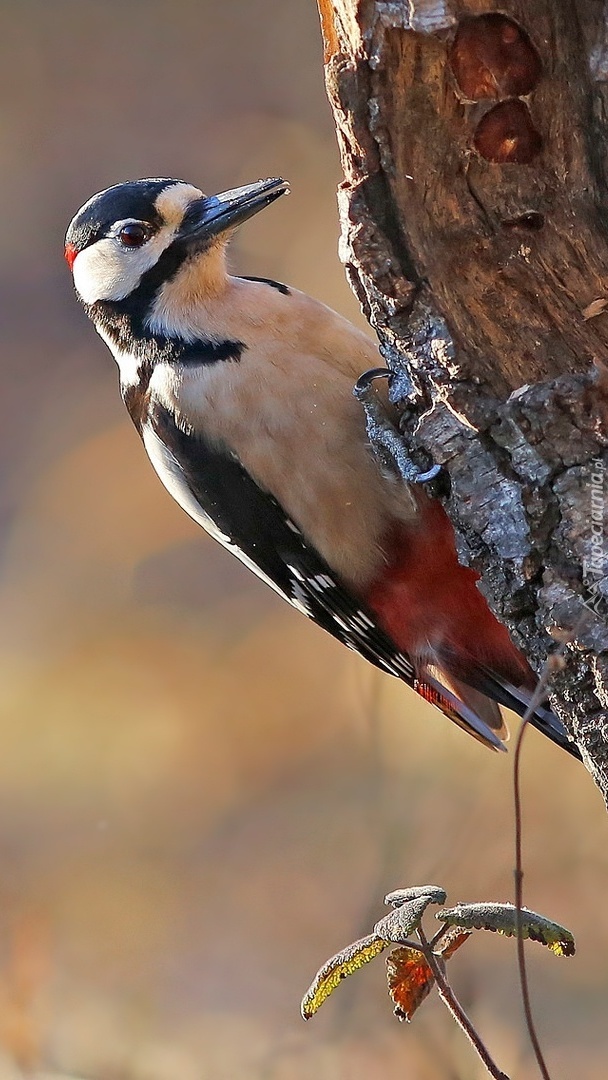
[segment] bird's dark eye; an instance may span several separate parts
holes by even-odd
[[[139,223],[131,223],[123,225],[118,233],[118,238],[124,247],[133,248],[142,246],[150,236],[150,229],[143,224]]]

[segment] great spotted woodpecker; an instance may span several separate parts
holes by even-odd
[[[440,503],[380,466],[368,443],[363,409],[353,395],[353,385],[365,370],[379,365],[378,349],[367,336],[320,302],[273,280],[232,276],[226,270],[226,244],[234,228],[288,191],[285,181],[273,178],[209,197],[185,182],[169,179],[147,179],[118,184],[93,196],[77,213],[67,231],[65,251],[77,293],[118,364],[122,396],[159,478],[180,506],[299,611],[383,670],[403,680],[486,745],[501,750],[506,731],[498,704],[524,713],[536,676],[475,587],[478,574],[458,564],[451,525]],[[576,754],[562,725],[548,709],[539,706],[532,722],[555,742]]]

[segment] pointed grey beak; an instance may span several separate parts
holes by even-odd
[[[187,210],[178,233],[175,239],[189,244],[207,240],[239,225],[269,205],[282,195],[289,193],[289,187],[286,181],[279,178],[272,178],[234,189],[229,190],[210,197],[204,197],[192,203]]]

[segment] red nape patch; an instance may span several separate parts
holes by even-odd
[[[70,269],[72,270],[75,259],[78,253],[74,245],[70,243],[66,243],[64,251],[64,255]]]

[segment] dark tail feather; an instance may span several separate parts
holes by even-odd
[[[480,715],[446,685],[432,674],[427,668],[422,674],[413,680],[413,687],[420,696],[435,706],[451,720],[489,748],[502,751],[506,750],[501,738],[485,721]]]
[[[510,709],[521,717],[525,715],[530,703],[532,692],[525,689],[518,688],[507,682],[502,680],[492,672],[486,670],[481,673],[479,678],[475,683],[475,688],[490,696],[501,705]],[[581,755],[579,749],[571,739],[564,726],[547,705],[542,704],[537,706],[530,720],[531,724],[556,744],[581,761]]]

